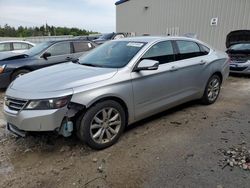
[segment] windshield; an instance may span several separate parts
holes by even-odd
[[[87,55],[80,58],[79,63],[84,65],[101,67],[110,68],[119,68],[123,67],[128,64],[131,59],[141,50],[146,43],[138,42],[118,41],[111,41],[109,42],[104,44],[100,46],[92,51]]]
[[[240,44],[236,44],[231,47],[230,46],[230,50],[234,50],[237,51],[235,50],[239,51],[250,50],[250,43],[242,43]]]
[[[39,44],[27,51],[24,53],[30,56],[32,56],[36,55],[40,53],[46,49],[51,45],[51,42],[43,42],[45,43],[41,43]]]
[[[104,34],[97,39],[99,40],[111,40],[114,34],[115,33],[110,33],[108,34]]]

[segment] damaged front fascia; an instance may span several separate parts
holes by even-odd
[[[68,110],[69,109],[66,114],[66,117],[70,118],[74,117],[77,113],[84,110],[85,109],[87,108],[84,106],[84,105],[76,103],[70,102],[68,106]]]

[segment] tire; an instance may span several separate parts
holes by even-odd
[[[80,116],[77,122],[77,135],[79,138],[81,140],[93,149],[100,150],[108,147],[112,145],[117,142],[121,135],[125,127],[126,123],[126,119],[125,112],[122,106],[117,102],[112,100],[103,101],[98,103],[93,106]]]
[[[203,104],[208,105],[215,103],[215,102],[217,99],[220,93],[221,87],[221,82],[222,82],[220,77],[218,75],[214,75],[210,77],[208,81],[202,98],[201,101]]]
[[[11,81],[15,81],[14,80],[22,75],[29,73],[31,71],[24,69],[20,69],[22,70],[18,70],[13,73],[11,77]]]

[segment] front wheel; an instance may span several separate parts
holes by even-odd
[[[206,86],[202,99],[202,103],[209,105],[209,104],[213,104],[217,99],[219,95],[221,87],[221,80],[219,76],[217,75],[212,75],[214,76],[210,77]]]
[[[79,118],[77,128],[77,133],[78,137],[93,149],[103,149],[112,145],[118,140],[122,133],[125,127],[126,119],[125,113],[123,108],[120,104],[115,101],[111,100],[106,100],[108,101],[103,101],[96,104],[92,107],[84,114]]]

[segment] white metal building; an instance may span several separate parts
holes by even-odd
[[[131,32],[137,35],[149,34],[152,35],[182,35],[188,33],[196,34],[198,39],[202,40],[219,49],[224,50],[225,46],[226,35],[232,30],[250,29],[250,0],[121,0],[116,3],[116,26],[117,32]]]

